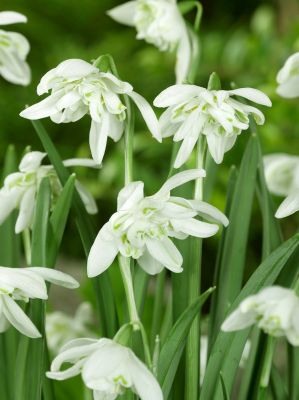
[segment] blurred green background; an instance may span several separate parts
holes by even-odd
[[[28,17],[28,23],[9,26],[3,28],[22,32],[32,44],[28,60],[32,70],[32,84],[28,87],[14,86],[1,79],[0,114],[0,160],[2,161],[8,144],[15,143],[20,154],[25,146],[31,145],[34,150],[42,148],[29,121],[21,119],[18,115],[25,105],[37,102],[36,87],[42,75],[62,61],[69,58],[80,58],[90,61],[107,52],[113,56],[122,79],[131,83],[137,91],[151,102],[159,92],[174,82],[174,55],[159,52],[155,47],[135,39],[135,30],[116,23],[105,14],[106,10],[123,2],[111,0],[53,0],[46,2],[42,0],[10,0],[2,2],[2,9],[19,11]],[[275,93],[275,76],[287,57],[299,49],[299,3],[293,0],[267,1],[207,0],[202,2],[204,10],[200,35],[201,45],[201,62],[196,82],[205,87],[211,72],[216,71],[221,77],[223,88],[228,88],[232,81],[238,86],[252,86],[265,91],[273,101],[272,109],[264,109],[266,116],[266,124],[258,129],[264,153],[283,152],[298,154],[299,120],[299,101],[279,98]],[[97,199],[99,206],[99,214],[96,218],[99,229],[115,209],[116,196],[123,183],[123,144],[110,141],[104,160],[103,168],[99,172],[78,169],[78,176],[86,183]],[[135,140],[135,178],[145,180],[147,193],[151,193],[158,188],[167,175],[172,143],[170,139],[158,144],[145,129],[137,112],[137,130]],[[47,118],[44,122],[63,158],[78,156],[89,156],[88,137],[90,118],[86,117],[76,123],[56,125]],[[211,202],[224,210],[226,185],[230,165],[239,163],[248,136],[245,132],[238,140],[237,145],[226,155],[224,163],[219,170],[217,183]],[[71,222],[64,240],[63,251],[70,256],[82,258],[83,254],[75,228]],[[260,218],[256,210],[249,249],[250,263],[259,257],[261,234]],[[297,226],[296,216],[282,221],[285,234],[289,236]],[[206,244],[208,253],[213,254],[216,241],[211,240]],[[186,16],[191,24],[195,16],[191,13]],[[193,167],[192,158],[186,167]],[[281,199],[276,199],[277,205]]]

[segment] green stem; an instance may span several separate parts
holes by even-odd
[[[272,364],[274,349],[274,341],[273,337],[269,336],[268,336],[267,340],[265,357],[263,362],[261,378],[260,383],[260,388],[264,388],[268,387],[269,383],[270,375]]]
[[[23,242],[25,257],[26,262],[27,266],[30,266],[31,264],[31,241],[30,232],[29,228],[26,228],[22,233]]]

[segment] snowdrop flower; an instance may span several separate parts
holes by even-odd
[[[12,173],[5,178],[4,185],[0,190],[0,224],[2,224],[15,208],[19,209],[19,212],[15,227],[15,232],[19,233],[32,225],[35,206],[35,201],[39,186],[43,178],[47,176],[50,180],[53,200],[54,203],[62,189],[58,178],[52,165],[40,165],[46,154],[38,151],[34,151],[26,154],[22,159],[19,165],[19,172]],[[92,214],[97,212],[95,201],[86,189],[78,182],[76,182],[76,187],[81,198],[88,212]],[[66,160],[65,163],[68,167],[74,165],[93,166],[91,160],[79,159],[74,159],[70,160]]]
[[[277,77],[277,81],[279,85],[277,89],[277,93],[281,96],[285,98],[294,98],[299,96],[299,51],[289,57],[282,68],[278,73]]]
[[[272,286],[263,289],[255,295],[250,296],[243,300],[236,310],[232,314],[227,317],[222,326],[222,331],[234,331],[243,329],[255,324],[266,333],[276,337],[285,336],[292,345],[299,346],[299,326],[298,322],[299,314],[299,298],[293,290],[277,286]]]
[[[135,27],[137,31],[137,39],[143,39],[147,42],[156,46],[161,51],[177,51],[176,75],[178,84],[187,78],[188,71],[191,61],[191,45],[186,24],[177,6],[176,0],[136,0],[127,2],[108,11],[108,15],[118,22],[126,25]]]
[[[105,152],[108,136],[116,142],[120,139],[124,131],[126,115],[126,108],[119,96],[126,94],[133,100],[139,109],[150,131],[157,140],[161,140],[159,130],[158,122],[152,109],[146,100],[138,94],[134,92],[132,86],[128,83],[120,80],[110,72],[102,72],[94,65],[79,59],[71,59],[63,62],[43,76],[37,88],[38,96],[52,91],[48,97],[36,104],[23,110],[20,115],[25,118],[33,120],[50,117],[53,122],[58,123],[75,122],[88,113],[91,117],[91,126],[89,136],[89,141],[92,157],[97,164],[101,163]]]
[[[126,389],[130,389],[139,396],[141,400],[163,400],[162,391],[156,379],[148,369],[135,355],[132,350],[117,343],[112,340],[103,338],[99,340],[83,338],[71,341],[62,348],[59,355],[53,361],[51,367],[51,371],[46,373],[48,378],[59,380],[65,380],[81,373],[84,382],[87,387],[93,390],[94,396],[94,400],[112,400],[123,394]],[[61,366],[65,363],[71,363],[74,365],[60,372]]]
[[[268,188],[274,194],[282,196],[287,196],[281,204],[276,212],[275,216],[278,218],[283,218],[292,214],[299,210],[299,157],[286,154],[272,154],[264,157],[265,172],[265,176]]]
[[[160,124],[162,136],[165,137],[173,136],[175,141],[182,141],[182,144],[177,155],[174,165],[175,168],[179,168],[186,162],[195,146],[198,139],[201,134],[206,135],[209,151],[215,162],[219,164],[223,161],[224,153],[230,150],[233,146],[239,134],[244,130],[248,129],[249,125],[249,116],[251,113],[258,124],[264,124],[264,115],[256,108],[240,102],[231,96],[238,96],[262,105],[271,106],[271,101],[265,94],[258,90],[250,88],[243,88],[232,90],[210,90],[194,85],[175,85],[168,88],[158,95],[154,101],[154,105],[158,107],[167,108],[160,118]]]
[[[44,300],[48,299],[46,281],[48,281],[58,285],[73,289],[79,286],[78,282],[70,276],[64,273],[49,268],[37,267],[16,268],[0,267],[0,332],[4,332],[9,328],[10,324],[23,334],[29,337],[34,338],[42,337],[40,333],[32,322],[16,302],[21,301],[27,302],[31,299],[40,299]]]
[[[53,312],[46,315],[46,332],[48,347],[52,352],[57,353],[62,346],[70,340],[84,336],[89,337],[95,336],[88,326],[92,324],[92,309],[90,303],[82,302],[73,316],[68,315],[60,311]]]
[[[26,58],[30,50],[30,46],[26,38],[21,34],[0,29],[0,74],[3,78],[12,83],[26,86],[30,83],[31,77],[30,69],[26,61]],[[19,13],[10,11],[6,11],[4,12],[0,12],[0,25],[7,25],[17,23],[22,23],[27,22],[27,18],[23,15]]]
[[[197,215],[211,219],[226,226],[228,222],[227,218],[216,208],[202,201],[194,200],[188,200],[170,195],[171,190],[189,181],[206,176],[204,170],[196,169],[179,173],[167,180],[158,192],[151,196],[145,197],[143,192],[144,182],[133,182],[124,187],[119,193],[117,203],[117,211],[102,228],[96,238],[88,257],[87,268],[88,276],[93,277],[100,274],[110,266],[118,253],[125,257],[131,257],[137,260],[140,267],[150,274],[158,274],[164,267],[174,272],[182,272],[182,256],[170,238],[185,239],[190,235],[196,237],[205,238],[214,235],[219,229],[218,225],[200,221],[195,218]]]

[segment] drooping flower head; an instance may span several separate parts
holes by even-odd
[[[124,131],[126,115],[126,107],[119,96],[125,94],[131,97],[139,109],[150,131],[157,140],[161,141],[157,119],[151,107],[143,97],[133,91],[132,86],[128,83],[120,80],[110,72],[102,72],[94,65],[79,59],[71,59],[63,62],[43,76],[37,88],[38,96],[51,91],[50,95],[40,102],[24,110],[19,114],[23,117],[34,120],[49,117],[56,123],[76,122],[88,113],[92,119],[89,137],[90,148],[93,159],[97,164],[101,163],[105,152],[108,136],[116,142],[120,139]]]
[[[278,218],[283,218],[292,214],[299,210],[299,157],[286,154],[272,154],[264,157],[265,176],[268,188],[274,194],[281,196],[287,196],[281,204],[276,212],[275,216]]]
[[[189,181],[206,176],[204,170],[196,169],[179,173],[167,180],[158,192],[151,196],[145,198],[143,190],[143,182],[133,182],[124,187],[118,194],[117,211],[101,229],[90,251],[87,267],[89,278],[98,275],[109,267],[118,253],[124,256],[136,259],[141,268],[150,274],[158,274],[164,267],[174,272],[182,272],[182,256],[170,238],[186,239],[189,235],[204,238],[215,235],[219,228],[217,224],[200,221],[194,218],[198,215],[215,221],[226,226],[228,222],[227,218],[216,208],[202,201],[194,200],[188,200],[170,195],[171,190]]]
[[[78,282],[70,276],[64,273],[49,268],[37,267],[16,268],[0,267],[0,332],[4,332],[12,325],[23,334],[32,338],[37,338],[41,336],[39,331],[21,308],[15,301],[22,301],[27,302],[31,299],[41,299],[45,300],[48,298],[47,291],[47,287],[45,281],[48,281],[58,285],[73,289],[79,286]]]
[[[137,31],[137,39],[142,39],[149,43],[154,45],[161,51],[170,51],[177,50],[177,60],[176,71],[177,83],[181,83],[187,76],[191,60],[191,47],[186,24],[177,6],[176,0],[138,0],[127,2],[108,11],[108,15],[118,22],[126,25],[135,27]]]
[[[277,81],[279,85],[277,88],[277,93],[281,96],[285,98],[294,98],[299,96],[299,51],[289,57],[286,61],[284,65],[278,73],[277,77]]]
[[[223,161],[224,154],[232,148],[239,134],[243,131],[248,129],[249,125],[249,116],[251,113],[258,124],[263,124],[265,119],[261,111],[256,108],[236,100],[233,96],[239,96],[262,105],[271,106],[271,101],[264,93],[258,90],[250,88],[243,88],[232,90],[210,90],[194,85],[174,85],[163,91],[154,101],[154,105],[158,107],[167,108],[160,118],[160,124],[162,136],[165,137],[173,136],[173,140],[177,142],[182,140],[182,144],[177,155],[174,166],[175,168],[179,168],[186,162],[195,146],[198,139],[201,134],[206,136],[209,151],[215,162],[219,164]]]
[[[285,336],[290,343],[295,346],[299,346],[299,299],[294,290],[289,289],[278,286],[272,286],[263,289],[255,295],[249,296],[241,303],[237,309],[230,314],[224,322],[221,329],[224,331],[235,331],[243,329],[255,324],[266,333],[275,337],[280,337]]]
[[[29,52],[30,48],[29,42],[27,40],[23,35],[15,32],[6,31],[1,29],[0,32],[0,74],[3,78],[12,83],[22,85],[27,85],[30,83],[31,77],[30,69],[26,61],[26,58]],[[19,13],[11,11],[6,11],[4,12],[0,12],[0,25],[6,25],[18,23],[23,23],[27,22],[27,18],[23,15]]]
[[[48,378],[59,380],[65,380],[81,373],[84,382],[87,387],[93,390],[94,400],[113,400],[124,393],[126,389],[130,389],[139,396],[141,400],[163,400],[162,391],[156,379],[148,369],[135,355],[132,350],[109,339],[104,338],[99,340],[83,338],[71,341],[62,348],[59,355],[53,361],[51,367],[51,371],[46,373]],[[61,366],[65,363],[72,363],[73,366],[60,372]]]
[[[34,213],[36,196],[41,182],[43,178],[48,177],[51,185],[52,201],[53,205],[62,189],[58,178],[54,169],[51,165],[41,165],[42,161],[47,154],[37,151],[26,153],[19,165],[19,172],[12,173],[5,178],[4,185],[0,190],[0,223],[1,225],[14,209],[19,209],[19,212],[15,227],[15,232],[20,234],[25,228],[30,228],[33,221],[33,217]],[[93,214],[97,212],[97,207],[95,202],[90,193],[77,181],[76,187],[81,198],[84,203],[86,208],[89,213]],[[67,166],[84,165],[93,166],[91,160],[81,159],[73,159],[64,161]]]

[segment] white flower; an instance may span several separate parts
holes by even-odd
[[[35,326],[16,302],[18,300],[27,302],[31,299],[41,299],[45,300],[48,299],[46,281],[69,288],[77,288],[79,285],[77,281],[67,274],[48,268],[39,267],[17,268],[0,267],[0,332],[6,331],[11,324],[19,331],[23,334],[32,338],[37,338],[42,336]]]
[[[51,94],[40,102],[24,110],[20,113],[22,117],[34,120],[49,117],[56,123],[63,123],[74,122],[80,119],[86,114],[90,114],[92,120],[89,137],[90,150],[95,163],[101,164],[105,152],[108,136],[116,142],[120,139],[124,131],[126,115],[126,108],[119,95],[125,94],[131,97],[139,109],[150,131],[157,140],[161,140],[157,119],[151,107],[143,97],[133,91],[132,87],[129,83],[121,81],[109,72],[101,72],[96,66],[79,59],[71,59],[63,62],[43,76],[37,88],[38,96],[47,93],[51,90]]]
[[[30,83],[31,77],[30,69],[26,61],[26,58],[30,50],[30,46],[26,38],[21,34],[14,32],[10,32],[0,29],[0,75],[9,82],[22,85],[27,85]],[[27,22],[27,18],[23,15],[19,13],[10,11],[0,12],[0,25],[4,25]]]
[[[204,222],[194,219],[198,215],[211,219],[226,226],[228,222],[227,218],[216,208],[202,201],[189,200],[179,197],[170,196],[171,190],[189,181],[206,176],[204,170],[195,169],[179,173],[167,180],[158,192],[149,197],[144,197],[143,188],[143,182],[133,182],[124,187],[119,193],[117,203],[117,211],[101,229],[89,253],[87,267],[88,276],[92,277],[100,274],[110,266],[118,253],[136,259],[141,268],[150,274],[158,274],[164,267],[174,272],[181,272],[183,259],[180,253],[170,238],[184,239],[190,235],[203,238],[209,237],[215,234],[219,229],[218,225]]]
[[[48,347],[52,352],[57,353],[62,346],[70,340],[84,336],[93,337],[93,332],[89,329],[88,325],[92,324],[92,309],[90,303],[85,302],[79,305],[77,310],[73,316],[68,315],[60,311],[51,312],[46,315],[46,332]]]
[[[290,215],[299,210],[299,157],[286,154],[272,154],[264,157],[265,175],[267,185],[271,193],[281,196],[287,196],[285,200],[280,205],[275,215],[278,218],[282,218]]]
[[[299,51],[289,57],[282,68],[278,73],[277,77],[277,81],[279,85],[277,89],[277,93],[281,96],[287,98],[294,98],[299,96]]]
[[[87,387],[93,390],[94,394],[94,400],[113,400],[123,393],[129,388],[140,397],[141,400],[163,400],[162,391],[156,379],[148,369],[135,355],[132,350],[117,343],[109,339],[102,339],[98,340],[82,338],[83,339],[76,339],[63,346],[59,355],[53,361],[51,367],[51,372],[47,372],[47,377],[52,379],[61,380],[67,379],[82,373],[82,377],[84,382]],[[60,372],[60,369],[63,363],[70,363],[74,365]]]
[[[206,135],[207,142],[210,153],[217,164],[221,163],[225,153],[233,147],[238,135],[249,127],[249,114],[252,114],[258,124],[264,124],[264,115],[256,108],[240,102],[231,96],[239,96],[262,105],[271,106],[271,101],[264,93],[258,90],[250,88],[242,88],[228,91],[222,90],[210,90],[194,85],[174,85],[163,91],[154,101],[154,105],[158,107],[167,108],[160,118],[160,124],[162,136],[165,137],[174,136],[174,141],[183,141],[175,161],[174,167],[178,168],[186,162],[192,151],[198,139],[201,134]]]
[[[135,0],[116,7],[108,11],[108,15],[118,22],[126,25],[135,27],[137,31],[137,39],[144,39],[145,41],[154,45],[161,51],[177,51],[177,58],[176,71],[177,83],[181,83],[187,76],[191,61],[191,45],[186,24],[177,6],[176,0]]]
[[[36,196],[42,179],[47,176],[50,180],[53,200],[55,202],[62,189],[58,178],[52,165],[40,165],[46,154],[38,151],[34,151],[26,154],[22,159],[19,165],[19,172],[12,173],[5,178],[4,185],[0,190],[0,223],[1,225],[14,209],[19,209],[19,212],[15,227],[15,232],[18,233],[31,226],[34,213]],[[94,200],[87,190],[77,181],[76,186],[77,190],[83,201],[88,212],[92,214],[97,212],[96,204]],[[89,162],[92,160],[78,159],[66,160],[65,163],[68,166],[82,165],[95,166]]]
[[[285,336],[292,345],[299,346],[299,298],[293,290],[277,286],[272,286],[263,289],[255,295],[250,296],[243,300],[236,310],[225,320],[221,328],[224,331],[233,331],[243,329],[255,324],[266,333],[276,337]]]

